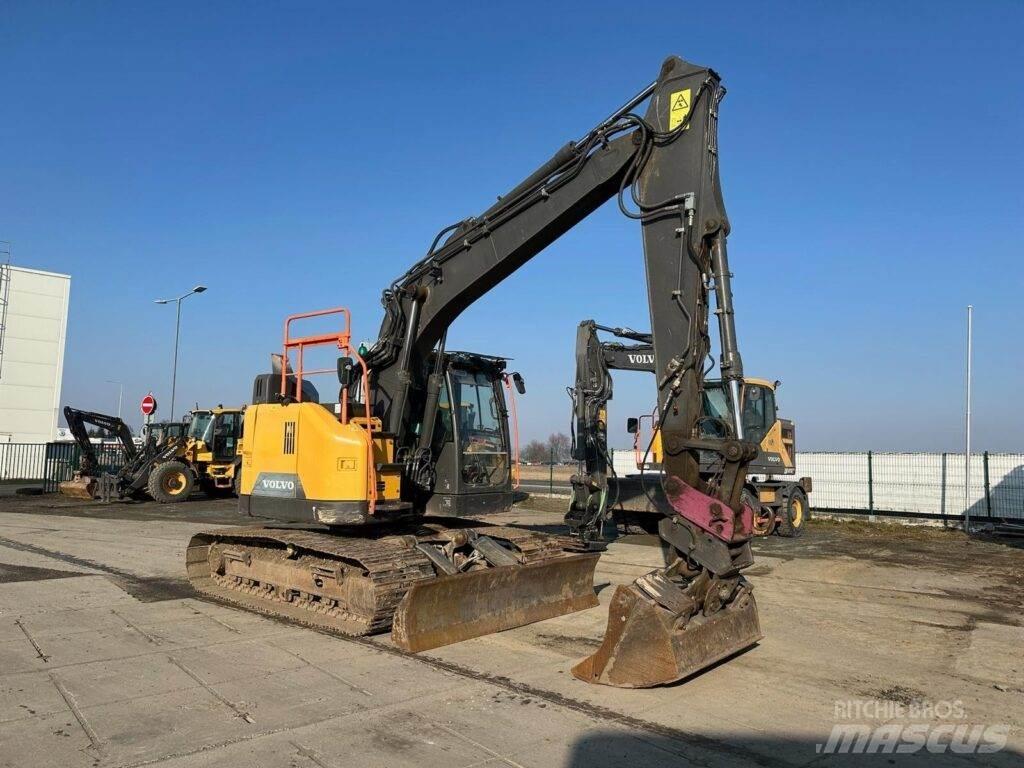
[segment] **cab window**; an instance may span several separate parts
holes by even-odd
[[[745,438],[750,441],[760,443],[776,420],[774,394],[771,389],[760,385],[746,384],[744,390],[742,421]]]

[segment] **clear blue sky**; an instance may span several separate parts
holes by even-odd
[[[733,228],[731,243],[740,341],[749,374],[784,380],[779,398],[805,449],[956,450],[962,441],[964,306],[976,304],[976,446],[1021,451],[1024,415],[1016,400],[1024,387],[1022,241],[1024,5],[1017,3],[554,3],[466,4],[441,13],[422,3],[45,3],[5,2],[0,58],[0,238],[13,241],[16,263],[73,275],[63,402],[108,412],[117,406],[114,379],[124,380],[129,411],[150,388],[168,406],[174,311],[151,302],[204,282],[210,291],[186,301],[178,405],[245,402],[254,377],[280,343],[280,322],[287,313],[342,304],[353,309],[357,337],[374,338],[380,321],[379,290],[422,254],[439,227],[483,209],[568,139],[578,136],[655,76],[664,55],[672,52],[719,70],[729,91],[720,115],[723,182]],[[450,346],[512,356],[530,386],[520,410],[524,439],[567,428],[575,325],[586,316],[611,324],[648,325],[638,227],[608,205],[469,310],[451,331]],[[649,406],[653,387],[646,377],[622,375],[612,410],[614,444],[627,443],[620,422]]]

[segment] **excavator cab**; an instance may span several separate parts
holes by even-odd
[[[504,383],[506,362],[503,358],[465,352],[446,352],[444,365],[445,380],[439,396],[438,414],[434,424],[431,451],[437,457],[435,491],[426,503],[427,514],[450,516],[472,516],[510,509],[513,503],[513,456]]]

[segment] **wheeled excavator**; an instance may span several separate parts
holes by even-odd
[[[81,460],[71,479],[60,483],[58,487],[60,495],[91,500],[97,496],[100,480],[104,472],[98,454],[88,435],[88,425],[92,425],[117,439],[125,458],[125,466],[133,466],[141,453],[127,424],[120,417],[89,411],[85,411],[67,406],[62,410],[70,432],[79,448]]]
[[[573,454],[581,470],[572,476],[572,495],[565,521],[572,533],[586,540],[603,538],[605,522],[627,525],[635,523],[647,530],[657,529],[660,505],[654,498],[661,491],[659,475],[663,452],[655,414],[650,414],[651,432],[648,440],[642,426],[648,415],[627,418],[627,430],[634,438],[635,472],[617,474],[607,440],[607,405],[613,394],[612,370],[655,372],[651,335],[622,327],[610,327],[586,319],[577,327],[575,385],[568,390],[572,401]],[[746,376],[741,383],[739,409],[746,439],[759,445],[757,454],[748,466],[748,476],[741,498],[754,512],[754,535],[767,535],[774,532],[786,537],[801,536],[808,516],[808,495],[812,489],[811,477],[795,478],[796,429],[792,421],[777,417],[775,393],[778,383]],[[731,434],[729,392],[722,380],[704,379],[702,415],[699,424],[702,435],[723,437]],[[701,452],[701,473],[708,480],[721,469],[715,453]],[[609,334],[614,339],[602,340],[599,333]]]
[[[417,651],[594,606],[593,572],[599,553],[586,550],[578,539],[427,515],[434,498],[460,482],[438,451],[436,436],[444,419],[445,341],[449,326],[473,303],[612,198],[642,228],[660,430],[663,442],[661,539],[666,565],[615,591],[603,645],[571,670],[582,681],[640,688],[676,681],[749,646],[762,638],[754,596],[741,571],[751,564],[752,510],[739,499],[756,446],[744,440],[738,413],[731,437],[702,437],[699,431],[703,371],[709,350],[708,305],[712,287],[719,303],[729,291],[726,239],[730,229],[719,181],[717,120],[724,89],[716,72],[673,56],[665,60],[657,79],[577,140],[568,143],[483,213],[443,228],[422,257],[382,292],[384,315],[377,341],[368,349],[354,348],[348,310],[338,309],[338,331],[301,335],[286,322],[282,357],[298,360],[292,379],[285,371],[245,413],[241,494],[250,514],[286,518],[293,527],[261,526],[199,532],[187,547],[189,581],[201,592],[243,607],[343,633],[390,632],[398,648]],[[302,397],[302,355],[316,344],[338,348],[338,402],[327,407]],[[718,313],[724,376],[729,392],[737,393],[742,373],[731,316]],[[465,380],[460,387],[475,403],[476,418],[496,418],[480,380]],[[719,455],[723,470],[709,481],[700,477],[700,451]],[[278,500],[263,511],[253,501],[256,490]]]

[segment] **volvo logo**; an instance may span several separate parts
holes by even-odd
[[[642,354],[627,354],[630,363],[635,364],[654,364],[654,357],[653,353],[644,353]]]
[[[259,496],[269,496],[281,498],[305,498],[301,482],[297,475],[289,473],[260,473],[254,484],[253,494]]]

